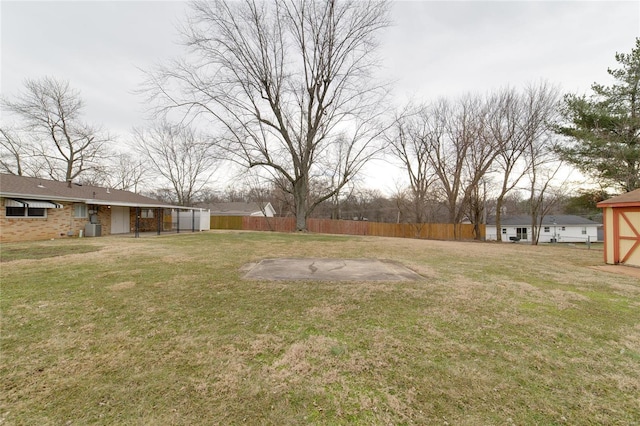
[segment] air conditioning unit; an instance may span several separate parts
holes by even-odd
[[[87,223],[85,226],[85,236],[88,237],[97,237],[101,236],[101,224],[93,223]]]

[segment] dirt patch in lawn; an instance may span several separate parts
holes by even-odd
[[[0,262],[9,262],[19,260],[38,260],[55,257],[66,256],[76,254],[82,254],[100,251],[101,247],[84,244],[58,244],[45,242],[40,244],[34,243],[29,244],[25,243],[4,245],[0,251]]]
[[[611,273],[619,274],[634,277],[640,279],[640,268],[633,267],[621,265],[602,265],[598,266],[594,266],[593,269]]]
[[[369,259],[310,258],[283,258],[281,259],[266,259],[254,264],[245,265],[242,270],[247,271],[244,276],[245,279],[285,280],[292,281],[298,280],[341,281],[414,281],[422,279],[420,275],[397,262],[387,260]]]
[[[126,281],[118,283],[117,283],[107,287],[111,290],[116,291],[129,289],[135,287],[136,283],[133,281]]]

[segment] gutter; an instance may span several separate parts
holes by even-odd
[[[127,207],[154,208],[161,208],[183,210],[189,210],[202,211],[207,209],[193,207],[169,205],[167,204],[123,202],[108,200],[91,199],[71,197],[48,196],[40,195],[13,193],[0,193],[0,197],[5,198],[24,198],[37,200],[54,202],[53,200],[59,201],[83,203],[97,205],[105,205]]]

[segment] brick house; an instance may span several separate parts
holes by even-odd
[[[5,174],[0,174],[0,242],[30,241],[77,236],[94,236],[135,233],[153,231],[159,232],[187,230],[195,231],[209,229],[209,211],[202,209],[170,205],[132,192],[81,184]]]

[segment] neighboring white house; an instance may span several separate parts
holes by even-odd
[[[210,211],[211,216],[252,216],[275,217],[276,212],[270,202],[264,204],[260,204],[252,202],[229,202],[227,203],[215,203],[207,205],[207,207]]]
[[[548,215],[543,218],[540,228],[539,243],[557,242],[574,243],[594,242],[598,241],[598,230],[602,225],[594,221],[573,215]],[[508,242],[517,239],[520,241],[532,241],[532,232],[531,217],[526,215],[517,216],[501,217],[501,229],[502,241]],[[497,240],[497,234],[495,218],[491,218],[486,225],[486,240]]]

